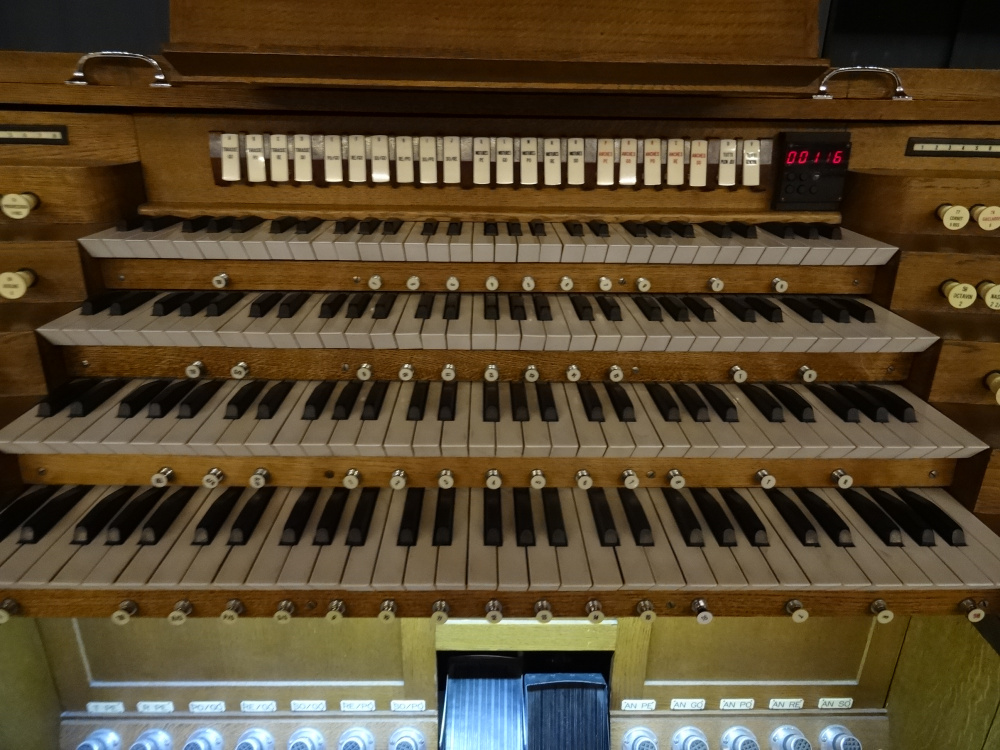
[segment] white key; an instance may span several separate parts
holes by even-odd
[[[737,143],[735,139],[722,139],[720,142],[720,154],[718,180],[718,184],[725,187],[736,186]]]
[[[630,390],[630,396],[637,409],[641,407],[649,423],[658,435],[655,439],[661,446],[656,455],[660,457],[678,457],[686,455],[690,449],[691,445],[680,426],[680,422],[669,422],[664,420],[652,397],[644,384],[635,384]]]
[[[541,244],[539,238],[535,236],[531,233],[529,225],[522,224],[522,235],[516,238],[517,246],[517,262],[522,263],[528,263],[539,262],[541,258]]]
[[[262,445],[254,449],[264,454],[268,454],[284,456],[295,456],[306,455],[301,447],[301,443],[309,426],[313,422],[303,418],[304,409],[315,388],[319,385],[319,381],[307,381],[300,384],[302,388],[298,390],[298,398],[294,400],[289,396],[282,408],[284,418],[266,447]],[[287,411],[284,405],[289,405]],[[252,435],[251,439],[259,436]]]
[[[623,581],[623,588],[632,589],[648,589],[653,587],[655,579],[649,565],[645,548],[638,546],[635,541],[618,492],[609,489],[605,493],[615,526],[618,531],[619,542],[618,546],[614,548]]]
[[[546,138],[543,142],[544,170],[544,181],[546,186],[559,186],[562,182],[562,151],[560,138]]]
[[[342,580],[345,566],[352,548],[346,544],[348,531],[362,491],[357,489],[349,492],[340,520],[330,544],[317,547],[306,544],[309,540],[304,538],[291,554],[278,583],[291,579],[292,567],[297,571],[309,572],[309,587],[340,587]],[[305,570],[311,558],[307,549],[311,546],[313,550],[318,550],[314,557],[315,563],[308,571]],[[321,508],[316,510],[321,513],[327,501],[324,497]],[[301,577],[294,580],[302,581]]]
[[[382,231],[383,222],[376,222],[376,226],[364,234],[359,223],[359,231],[357,239],[357,250],[361,261],[382,261],[380,236]]]
[[[484,391],[487,384],[477,382],[470,385],[469,420],[469,435],[468,452],[470,456],[486,458],[497,455],[496,436],[496,423],[485,421],[484,416]]]
[[[620,144],[620,158],[618,183],[623,186],[633,186],[637,184],[637,175],[639,155],[638,152],[638,141],[634,138],[622,138]]]
[[[294,490],[287,488],[277,490],[270,504],[276,511],[276,515],[260,545],[256,557],[251,563],[242,582],[235,584],[259,587],[276,585],[282,569],[287,560],[291,546],[281,544],[282,535],[289,516],[302,490]],[[260,532],[264,524],[263,517],[256,532]]]
[[[247,181],[253,183],[267,182],[267,163],[264,153],[264,137],[260,134],[247,134],[245,138],[245,144],[247,175]]]
[[[649,242],[640,238],[634,238],[624,230],[622,225],[612,223],[608,225],[609,231],[609,236],[606,240],[608,247],[605,262],[610,263],[648,263],[652,247]],[[629,258],[635,258],[634,262]]]
[[[399,225],[395,232],[391,232],[391,226],[389,222],[385,222],[382,226],[379,241],[382,260],[390,262],[401,262],[406,260],[404,242],[414,227],[415,222],[404,222]]]
[[[434,296],[430,317],[424,320],[421,330],[421,339],[422,347],[426,349],[447,349],[446,334],[448,322],[443,317],[446,294],[439,293]]]
[[[239,140],[240,136],[236,133],[224,133],[220,135],[221,147],[221,180],[228,182],[237,182],[241,180],[241,157]]]
[[[640,489],[635,492],[644,502],[646,513],[652,527],[657,546],[649,556],[651,560],[655,557],[659,559],[667,558],[666,563],[670,563],[666,551],[660,548],[661,543],[657,536],[657,522],[681,570],[687,587],[702,588],[714,588],[717,584],[716,580],[701,548],[687,545],[661,492],[657,490]],[[656,512],[650,514],[650,507]]]
[[[422,347],[420,335],[424,320],[414,317],[420,300],[420,294],[403,295],[402,301],[397,301],[396,306],[402,302],[402,308],[396,325],[395,334],[396,347],[400,349],[417,349]]]
[[[569,351],[592,351],[596,345],[597,337],[591,322],[580,320],[570,300],[564,295],[559,294],[550,298],[550,303],[554,309],[557,305],[562,311],[563,318],[566,322],[570,336]]]
[[[441,436],[440,445],[441,455],[448,456],[468,456],[470,449],[470,437],[469,433],[470,423],[472,390],[473,386],[481,387],[480,383],[459,382],[456,395],[454,420],[441,422]],[[436,412],[425,416],[425,420],[429,416],[437,417]]]
[[[376,294],[371,297],[360,317],[348,320],[344,333],[348,348],[356,349],[373,349],[370,335],[371,329],[375,323],[374,314],[374,307],[378,303],[380,295]]]
[[[388,501],[389,505],[384,528],[372,571],[371,584],[378,591],[403,589],[403,580],[407,565],[408,547],[397,544],[407,491],[392,491],[387,498],[380,498],[380,502]]]
[[[611,262],[607,260],[608,252],[608,240],[597,235],[588,227],[584,227],[584,236],[580,238],[573,238],[578,240],[582,239],[584,245],[583,262],[590,263],[598,263]]]
[[[287,318],[279,318],[268,334],[271,346],[278,348],[299,348],[299,342],[295,335],[296,331],[305,323],[318,318],[321,305],[325,295],[319,294],[313,294],[306,300],[295,314]]]
[[[216,445],[220,448],[224,455],[233,456],[251,455],[246,445],[248,438],[258,424],[257,412],[260,402],[277,381],[268,381],[267,383],[240,418],[227,420],[227,426],[224,432],[216,441]]]
[[[270,419],[259,419],[252,428],[244,443],[247,454],[256,456],[263,455],[279,455],[272,443],[280,432],[286,421],[293,420],[298,423],[302,423],[301,416],[307,394],[312,392],[312,383],[304,382],[296,382],[286,396],[277,412]]]
[[[743,141],[742,158],[742,181],[744,186],[751,187],[757,187],[760,183],[760,140],[756,139],[746,139]]]
[[[587,493],[578,489],[568,490],[572,495],[579,521],[582,540],[588,561],[592,579],[592,590],[598,591],[617,590],[623,587],[623,582],[614,548],[602,546],[593,517]]]
[[[559,420],[545,423],[549,431],[550,453],[551,457],[574,457],[580,454],[581,445],[579,434],[574,430],[575,419],[571,411],[569,399],[566,394],[566,386],[561,383],[552,383],[551,388]],[[601,450],[603,454],[603,445]]]
[[[535,530],[535,545],[523,547],[527,560],[528,590],[556,590],[560,588],[560,580],[557,548],[550,545],[548,538],[541,491],[529,490],[531,504],[533,525]]]
[[[391,382],[388,387],[378,417],[373,420],[364,420],[356,442],[358,454],[364,456],[386,456],[385,445],[386,434],[395,410],[396,402],[400,397],[402,383],[396,382]],[[408,402],[408,398],[402,399]]]
[[[485,319],[485,297],[481,294],[472,295],[472,314],[471,347],[476,350],[486,350],[491,351],[497,349],[496,321]]]
[[[424,222],[416,221],[405,238],[403,244],[405,261],[410,262],[424,262],[428,260],[427,251],[427,243],[428,237],[423,234]]]
[[[646,186],[658,186],[662,184],[663,175],[662,170],[662,141],[658,138],[646,138],[643,142],[643,184]]]
[[[390,309],[387,317],[374,320],[369,336],[371,341],[372,348],[379,349],[385,349],[398,348],[395,339],[395,331],[399,324],[407,295],[401,297],[397,296]]]
[[[600,423],[590,421],[587,414],[576,384],[565,384],[555,383],[552,387],[554,393],[558,390],[563,393],[568,409],[564,412],[560,404],[558,409],[561,423],[564,419],[571,419],[574,426],[579,446],[577,453],[578,457],[603,457],[608,449],[608,443],[603,429],[599,429]],[[550,423],[550,431],[554,423]]]
[[[549,297],[549,308],[552,318],[551,320],[542,322],[545,335],[545,349],[551,351],[567,351],[570,345],[571,337],[568,324],[564,317],[562,307]],[[531,301],[536,302],[537,297]]]
[[[473,169],[473,183],[477,185],[487,185],[491,184],[491,147],[490,138],[486,137],[475,137],[472,139],[473,145],[472,159]]]
[[[581,530],[575,502],[570,489],[561,488],[556,490],[561,510],[567,545],[553,548],[558,564],[559,590],[580,591],[589,590],[592,586],[589,564]],[[537,570],[529,550],[530,571],[533,576]],[[540,514],[536,509],[535,517],[540,520],[544,530],[544,513]],[[538,544],[543,544],[539,536]]]
[[[720,546],[689,490],[685,489],[680,491],[684,496],[703,530],[704,536],[704,543],[703,552],[720,587],[729,588],[745,588],[750,585],[734,556],[732,548]]]
[[[390,181],[389,137],[384,135],[373,135],[371,138],[371,179],[373,183],[386,183]]]
[[[124,246],[119,238],[126,235],[141,232],[141,228],[123,232],[114,226],[78,239],[82,247],[93,257],[116,257],[114,246],[119,243]],[[106,244],[107,240],[112,244]]]
[[[642,548],[654,580],[651,589],[670,589],[685,588],[686,581],[674,551],[672,543],[666,534],[657,513],[649,490],[638,488],[635,493],[648,520],[653,540],[653,546]]]
[[[547,423],[543,421],[540,407],[537,400],[537,389],[528,383],[526,390],[528,400],[529,420],[524,422],[520,423],[524,448],[524,455],[532,457],[548,457],[551,453],[551,441]],[[575,448],[572,453],[575,455]]]
[[[299,542],[292,546],[288,547],[284,560],[274,582],[282,587],[301,588],[305,586],[309,580],[317,557],[322,547],[313,544],[320,517],[331,493],[324,489],[320,494],[307,522],[303,529]]]
[[[457,136],[446,136],[442,139],[443,147],[443,157],[442,182],[445,184],[459,184],[461,181],[461,139]]]
[[[501,493],[503,544],[497,548],[498,589],[502,591],[524,591],[528,589],[529,581],[527,562],[527,547],[519,547],[516,531],[512,489],[508,488],[502,488]]]
[[[598,138],[597,143],[596,184],[599,186],[609,186],[614,185],[615,157],[614,138]]]
[[[669,345],[671,336],[668,330],[661,321],[650,321],[630,296],[620,296],[617,300],[625,315],[626,310],[641,333],[642,338],[641,351],[665,351]]]
[[[567,184],[576,186],[585,184],[585,139],[581,138],[567,138]]]
[[[246,543],[241,545],[232,545],[229,552],[215,577],[213,584],[217,586],[239,586],[243,585],[254,566],[261,556],[265,556],[265,548],[283,508],[292,505],[288,500],[289,488],[276,488],[264,512]],[[278,551],[275,544],[267,552]],[[280,538],[281,528],[277,528],[276,535]]]
[[[667,141],[666,147],[667,151],[667,155],[666,184],[672,186],[684,185],[685,140],[677,138],[672,138]]]
[[[705,187],[707,184],[708,140],[696,139],[691,141],[690,163],[690,167],[688,184],[693,187]]]
[[[625,389],[632,403],[636,421],[625,423],[631,434],[633,447],[632,455],[636,457],[657,457],[663,449],[663,444],[659,437],[652,418],[636,394],[636,390],[645,390],[644,385],[634,386],[630,384]],[[661,421],[657,410],[655,414],[656,421]]]
[[[621,340],[621,333],[615,322],[607,319],[594,297],[587,295],[593,309],[594,321],[587,321],[593,326],[596,336],[594,351],[618,351]]]
[[[498,574],[497,547],[484,544],[484,491],[478,488],[469,489],[467,584],[469,590],[495,590],[498,585]]]
[[[442,386],[442,382],[430,382],[423,420],[414,423],[412,444],[414,456],[441,456],[442,434],[443,422],[439,421],[438,414]]]
[[[427,246],[427,260],[431,262],[446,263],[450,262],[450,238],[447,233],[450,222],[438,222],[434,234],[427,237],[426,248]]]
[[[313,178],[312,159],[312,139],[310,135],[306,134],[295,134],[293,137],[294,175],[294,181],[301,183],[312,182]]]
[[[356,400],[346,418],[336,422],[328,442],[328,454],[351,456],[359,455],[358,440],[364,422],[361,418],[363,407],[373,385],[373,381],[366,381],[362,384]]]
[[[435,520],[437,504],[437,492],[429,490],[421,490],[423,493],[418,531],[415,545],[408,548],[405,571],[402,581],[403,588],[407,590],[428,591],[434,590],[439,547],[434,544]]]
[[[475,224],[472,222],[460,222],[461,230],[459,234],[448,237],[449,249],[449,260],[453,263],[467,263],[473,260],[472,254],[473,232]]]
[[[471,260],[477,262],[494,262],[495,256],[495,236],[490,236],[485,234],[485,224],[481,222],[474,222],[472,229],[472,255]]]
[[[343,157],[343,144],[341,136],[337,135],[326,135],[324,138],[324,178],[327,183],[342,183],[344,180]]]
[[[970,559],[995,583],[1000,577],[1000,543],[995,533],[944,490],[936,488],[920,488],[913,490],[936,504],[962,526],[965,536],[967,546],[959,549]]]
[[[507,223],[501,222],[498,225],[499,232],[497,236],[490,238],[494,241],[495,262],[502,263],[513,263],[517,261],[518,245],[518,237],[510,234],[510,229]]]
[[[468,561],[470,546],[470,490],[466,488],[456,488],[453,523],[452,544],[438,547],[438,563],[435,582],[435,588],[443,590],[463,590],[467,589]],[[480,535],[481,546],[481,523],[477,530]]]
[[[711,423],[695,422],[678,395],[673,393],[675,400],[679,406],[680,421],[679,425],[686,439],[691,446],[686,456],[691,458],[720,457],[734,457],[738,448],[731,445],[732,440],[725,440],[723,445],[720,441],[720,433],[710,427]]]
[[[77,440],[89,430],[99,423],[106,426],[110,424],[111,430],[118,424],[117,415],[121,401],[146,381],[138,380],[127,383],[103,403],[92,410],[88,416],[67,419],[63,425],[44,438],[44,442],[48,450],[58,453],[76,453],[80,452],[76,445]],[[117,421],[111,423],[112,418]]]
[[[497,185],[509,185],[514,183],[514,139],[510,137],[498,137],[496,140],[496,172],[495,181]]]
[[[437,184],[438,180],[437,147],[437,139],[432,136],[423,136],[419,138],[419,175],[421,184]]]
[[[499,383],[499,393],[500,415],[499,422],[495,423],[496,443],[496,455],[512,457],[524,455],[524,441],[522,431],[522,422],[514,421],[509,383]]]
[[[524,350],[537,351],[545,350],[546,344],[546,337],[545,324],[538,320],[534,307],[529,300],[525,300],[525,312],[526,316],[525,320],[519,321],[521,334],[520,341],[520,348]]]
[[[413,140],[411,136],[395,136],[395,176],[397,184],[413,184],[415,175],[414,170],[414,163]]]
[[[882,386],[894,392],[912,405],[918,420],[918,428],[924,431],[943,448],[954,449],[948,457],[957,458],[969,457],[983,450],[987,447],[983,442],[949,419],[940,412],[902,387],[894,384],[886,384]],[[938,433],[932,432],[933,428],[937,428]]]
[[[230,550],[228,539],[233,522],[249,499],[252,493],[243,491],[235,505],[210,543],[197,545],[192,543],[197,522],[193,526],[191,535],[184,535],[158,569],[150,581],[153,585],[169,584],[196,587],[205,587],[209,586],[225,560]]]
[[[538,184],[538,150],[539,148],[538,139],[533,137],[523,137],[519,139],[520,157],[519,163],[520,183],[523,185],[529,185],[533,186]]]
[[[550,223],[544,224],[545,234],[539,238],[539,261],[545,263],[566,262],[565,257],[582,257],[582,245],[578,239],[574,240],[580,246],[572,248],[568,256],[564,256],[563,239],[566,235],[565,231],[561,233],[557,230],[557,225]]]
[[[643,350],[646,339],[643,329],[634,316],[629,306],[623,303],[632,300],[623,296],[616,296],[615,301],[619,303],[622,320],[617,322],[617,326],[621,335],[619,346],[619,351],[639,351]]]

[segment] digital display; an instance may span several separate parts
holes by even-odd
[[[848,171],[851,148],[851,141],[849,132],[829,132],[807,131],[783,133],[779,135],[775,157],[777,181],[772,206],[778,210],[838,211]]]
[[[845,149],[841,148],[834,149],[810,148],[797,149],[790,147],[786,153],[784,163],[788,165],[835,165],[846,164],[847,156]]]

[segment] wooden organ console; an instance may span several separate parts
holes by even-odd
[[[727,749],[990,748],[1000,745],[1000,537],[1000,253],[1000,103],[997,72],[905,70],[830,75],[816,55],[816,2],[634,3],[612,11],[592,3],[450,3],[330,4],[174,0],[166,57],[0,53],[0,467],[0,747],[114,750],[523,748]]]

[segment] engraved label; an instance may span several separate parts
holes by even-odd
[[[667,151],[667,184],[673,186],[683,185],[684,181],[684,171],[685,143],[683,139],[673,138],[668,140]]]
[[[513,138],[509,137],[498,137],[496,140],[496,175],[495,182],[499,185],[509,185],[513,183],[514,179],[514,147]]]
[[[491,150],[490,141],[488,137],[475,137],[473,140],[473,183],[477,185],[490,185]]]
[[[567,184],[572,185],[582,185],[585,181],[585,161],[584,138],[569,138],[567,141]]]
[[[413,138],[409,136],[396,136],[395,141],[396,173],[396,181],[401,184],[410,184],[414,182]]]
[[[560,139],[556,138],[548,138],[544,140],[543,150],[544,154],[544,176],[545,184],[552,186],[560,185],[562,181],[562,170],[561,147]]]
[[[226,703],[223,701],[191,701],[188,707],[190,713],[202,714],[209,713],[224,713],[226,710]]]
[[[614,140],[610,138],[602,138],[597,140],[597,184],[601,186],[609,186],[614,184]]]
[[[223,181],[239,181],[241,178],[241,173],[239,135],[234,133],[230,133],[221,135],[221,161],[222,165],[221,176]]]
[[[343,182],[343,164],[342,143],[341,136],[337,135],[326,135],[324,138],[324,152],[325,180],[329,183],[338,183]]]
[[[804,699],[770,699],[768,706],[769,710],[800,710],[804,708]]]
[[[657,705],[655,700],[647,699],[633,699],[629,700],[623,700],[621,704],[621,711],[641,711],[646,712],[655,710]]]
[[[522,185],[536,185],[538,182],[538,170],[537,165],[538,149],[537,138],[530,137],[520,139],[520,180]]]
[[[324,700],[291,700],[290,707],[292,712],[325,712],[327,709],[327,702]]]
[[[270,154],[270,164],[271,180],[274,182],[287,182],[289,178],[287,136],[284,134],[271,134],[269,138]]]
[[[819,698],[817,706],[820,709],[844,710],[852,708],[853,704],[853,698],[845,697],[843,698]]]
[[[377,183],[384,183],[390,181],[389,164],[389,152],[388,137],[384,135],[371,136],[371,174],[372,182]]]
[[[298,182],[311,182],[313,178],[312,171],[312,156],[311,139],[308,134],[295,134],[293,140],[294,162],[294,179]]]
[[[758,186],[760,183],[760,152],[761,144],[759,140],[753,139],[749,139],[743,141],[743,160],[742,181],[744,186]]]
[[[443,182],[446,184],[457,184],[461,182],[461,139],[457,136],[448,136],[443,139]]]
[[[348,138],[348,178],[351,183],[361,183],[367,181],[366,166],[366,151],[365,136],[361,135],[350,135]]]
[[[720,145],[718,183],[721,186],[735,186],[736,180],[737,145],[735,139],[722,139]]]
[[[700,711],[706,709],[706,701],[703,699],[672,699],[670,705],[670,709],[680,711]]]
[[[376,710],[376,705],[374,700],[342,700],[340,703],[340,710],[343,712],[372,712]]]
[[[125,712],[125,707],[123,702],[109,702],[93,701],[86,704],[86,709],[88,713],[95,714],[120,714]]]
[[[636,184],[637,170],[638,146],[637,139],[631,138],[623,138],[621,141],[619,167],[619,184],[625,186],[631,186]]]
[[[644,141],[643,157],[644,161],[643,183],[648,186],[656,186],[661,184],[662,180],[662,161],[661,140],[657,138],[649,138]]]
[[[139,701],[137,704],[137,710],[139,713],[162,714],[173,713],[175,709],[173,701]]]
[[[426,702],[423,700],[392,700],[390,704],[391,711],[396,712],[422,712],[426,710]]]
[[[691,140],[689,184],[693,187],[705,187],[707,183],[708,140]]]
[[[436,184],[438,179],[437,174],[437,142],[434,136],[425,137],[419,138],[420,180],[420,184]]]
[[[267,180],[266,169],[266,164],[264,154],[264,142],[262,134],[247,134],[245,144],[247,168],[247,180],[250,182],[263,182]]]
[[[248,713],[271,713],[277,711],[277,705],[275,701],[263,701],[256,700],[252,701],[242,701],[240,705],[241,712]]]
[[[751,698],[745,698],[741,699],[721,699],[719,705],[719,710],[742,711],[753,710],[755,701]]]

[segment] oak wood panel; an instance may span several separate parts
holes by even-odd
[[[955,176],[988,177],[996,174],[996,159],[959,157],[922,157],[905,155],[909,138],[953,138],[1000,139],[1000,126],[983,124],[932,123],[897,126],[885,123],[863,124],[850,125],[852,140],[850,162],[852,171],[883,170],[908,170],[913,177],[928,173],[948,173]],[[881,194],[863,194],[855,203],[871,200],[871,211],[882,212]],[[853,183],[848,190],[849,196],[859,188]],[[948,232],[938,220],[937,226],[944,232]]]
[[[798,354],[751,352],[738,353],[660,352],[597,352],[440,350],[350,349],[277,349],[205,347],[72,347],[59,347],[67,372],[75,376],[181,377],[188,364],[201,361],[207,377],[228,378],[231,367],[240,362],[247,363],[252,378],[279,379],[352,379],[360,366],[369,363],[374,379],[395,380],[402,365],[412,364],[415,379],[438,380],[446,363],[454,365],[457,380],[481,381],[487,365],[496,364],[502,380],[520,380],[528,365],[536,365],[542,381],[565,381],[568,365],[577,364],[583,380],[599,381],[607,378],[609,368],[616,364],[623,369],[626,381],[724,382],[730,380],[729,370],[736,364],[747,371],[749,382],[797,382],[799,368],[807,364],[818,373],[818,381],[893,381],[907,378],[913,354],[867,354],[849,355],[825,353]]]
[[[124,163],[137,162],[139,157],[132,117],[125,115],[88,114],[76,112],[7,111],[0,112],[0,127],[23,125],[61,125],[67,128],[67,145],[30,145],[8,144],[0,145],[0,157],[5,162],[60,164],[71,160],[104,163]]]
[[[935,406],[948,417],[989,445],[992,449],[968,460],[966,466],[961,466],[956,473],[955,482],[951,490],[952,494],[970,509],[983,514],[1000,514],[1000,418],[1000,409],[968,404],[940,403]]]
[[[21,299],[16,301],[0,299],[0,315],[8,313],[13,305],[28,305],[40,303],[72,301],[80,302],[87,298],[86,281],[80,249],[75,241],[62,242],[10,243],[0,241],[0,271],[16,271],[27,267],[36,273],[36,282]]]
[[[924,311],[945,313],[949,316],[987,314],[982,320],[984,334],[1000,325],[1000,312],[990,310],[980,298],[966,309],[956,309],[950,306],[940,288],[942,283],[950,279],[975,285],[984,280],[1000,282],[1000,253],[986,251],[990,244],[994,249],[1000,237],[969,238],[967,245],[977,250],[954,247],[947,237],[940,237],[939,249],[917,251],[910,249],[904,238],[890,305],[894,311]],[[925,247],[934,244],[934,239],[928,238],[920,244]]]
[[[34,165],[3,163],[0,167],[0,193],[33,192],[40,200],[39,206],[20,222],[28,224],[113,221],[131,212],[143,201],[143,186],[140,166],[136,163],[105,166],[56,164]],[[15,221],[2,216],[0,225]]]
[[[24,619],[9,623],[0,641],[0,658],[9,674],[17,678],[0,681],[0,703],[3,707],[3,719],[0,723],[0,746],[30,750],[49,750],[58,746],[61,706],[58,693],[52,677],[36,621]]]
[[[977,404],[989,410],[995,417],[1000,415],[1000,410],[993,394],[984,384],[983,379],[989,372],[1000,369],[1000,342],[945,340],[942,344],[927,400],[934,402],[956,402]]]
[[[0,393],[4,396],[20,396],[41,394],[47,391],[44,371],[35,334],[30,330],[0,333],[0,373]]]
[[[457,487],[484,487],[486,470],[497,468],[506,486],[528,487],[532,470],[543,469],[549,487],[576,487],[576,472],[586,468],[597,487],[620,487],[622,472],[632,468],[646,487],[669,486],[668,470],[679,469],[691,487],[759,487],[755,474],[763,468],[773,475],[779,487],[835,487],[831,474],[841,468],[860,486],[910,486],[945,487],[951,483],[955,470],[955,459],[890,460],[886,459],[706,459],[684,458],[408,457],[243,457],[156,455],[109,455],[87,454],[24,454],[19,457],[23,481],[50,484],[148,484],[151,476],[165,466],[172,468],[176,485],[199,485],[209,468],[219,468],[225,475],[221,485],[244,486],[259,466],[267,468],[274,486],[339,486],[350,468],[357,468],[361,474],[359,486],[388,487],[391,474],[398,469],[405,470],[410,487],[436,487],[440,470],[451,469]]]
[[[79,306],[78,301],[61,301],[57,302],[41,302],[34,304],[22,303],[6,304],[0,305],[0,309],[4,312],[0,317],[0,333],[27,332],[33,331],[38,327],[59,317]]]

